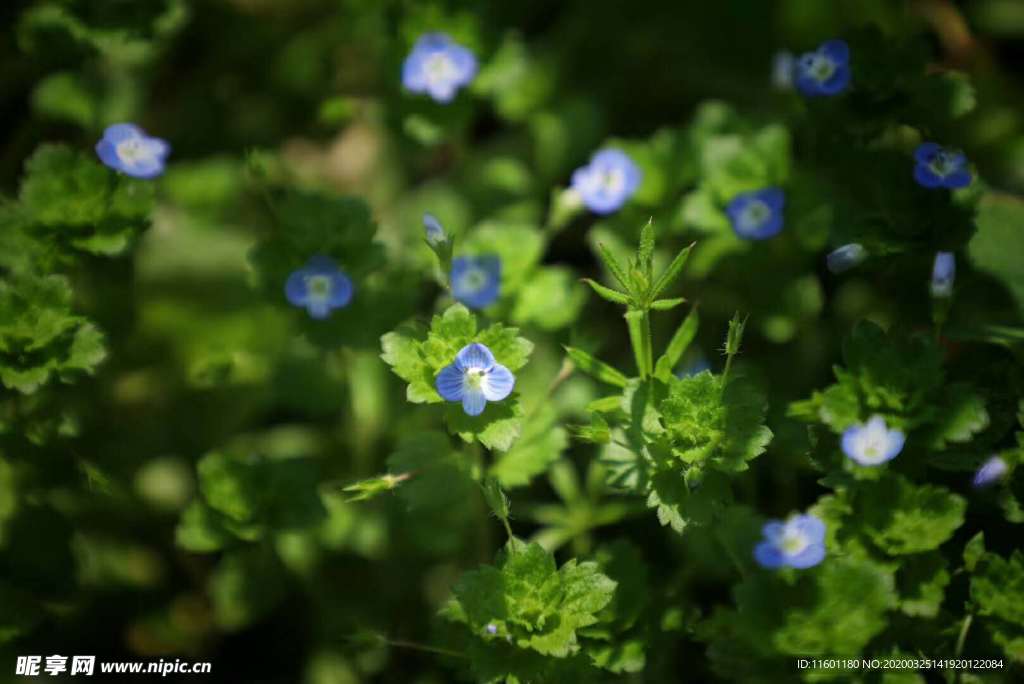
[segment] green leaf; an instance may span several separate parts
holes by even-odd
[[[525,422],[521,436],[510,450],[497,456],[489,471],[505,488],[512,488],[528,485],[532,479],[545,472],[552,463],[558,460],[563,452],[568,446],[568,436],[565,429],[559,425],[558,416],[553,408],[546,404],[540,408]]]
[[[574,364],[584,372],[596,379],[611,385],[624,388],[628,383],[628,379],[624,374],[580,349],[566,346],[565,350]]]
[[[598,615],[612,600],[617,584],[599,571],[596,563],[571,560],[557,570],[554,558],[538,544],[527,545],[511,540],[498,558],[495,566],[486,566],[463,575],[454,587],[452,603],[444,611],[445,617],[466,624],[474,634],[485,633],[489,625],[498,636],[506,638],[517,647],[560,658],[574,654],[580,649],[577,631],[600,621]]]
[[[952,578],[946,568],[946,560],[940,555],[934,553],[910,556],[898,571],[897,580],[900,597],[900,610],[906,614],[915,617],[931,618],[937,615],[945,595],[945,589]]]
[[[598,241],[596,244],[599,256],[604,264],[623,288],[628,292],[632,292],[631,282],[622,267],[613,255],[602,242]]]
[[[558,266],[546,266],[536,270],[521,288],[511,316],[515,322],[525,324],[534,324],[546,330],[555,330],[563,328],[576,320],[586,300],[585,290],[579,286],[571,270]]]
[[[948,540],[963,522],[966,502],[963,498],[942,487],[933,485],[915,485],[902,476],[892,475],[879,480],[861,483],[855,492],[854,505],[863,530],[872,542],[889,555],[901,555],[918,553],[935,549]]]
[[[589,278],[582,279],[600,296],[605,299],[614,303],[622,304],[628,306],[631,302],[629,295],[620,292],[604,286]]]
[[[733,472],[748,469],[747,462],[762,453],[772,438],[772,433],[764,424],[766,403],[759,389],[749,381],[741,377],[730,378],[722,388],[722,379],[706,370],[690,377],[670,379],[668,395],[659,405],[673,455],[686,464],[707,464],[724,471]]]
[[[218,565],[209,582],[209,593],[216,621],[224,630],[235,631],[244,628],[267,614],[283,600],[286,594],[286,572],[275,556],[262,548],[257,547],[234,552],[225,556]]]
[[[692,243],[681,251],[679,253],[653,284],[650,295],[652,298],[656,297],[671,284],[674,282],[681,272],[695,243]]]
[[[77,372],[92,373],[106,356],[102,335],[94,325],[71,312],[72,292],[67,280],[55,275],[40,277],[24,273],[0,281],[0,383],[25,394],[33,393],[55,376],[69,382]]]
[[[650,307],[652,310],[665,311],[670,310],[686,302],[686,298],[676,298],[674,299],[662,299],[651,302]]]
[[[109,256],[122,252],[133,237],[147,227],[154,202],[154,191],[152,183],[115,174],[86,153],[60,145],[43,145],[27,160],[19,196],[21,204],[37,230],[87,252]]]
[[[964,566],[968,572],[973,572],[976,566],[985,553],[984,532],[979,532],[964,546],[963,556]]]
[[[1018,548],[1007,558],[988,552],[981,556],[972,573],[970,588],[971,599],[976,603],[980,614],[995,617],[1024,627],[1024,554]]]
[[[1019,229],[1024,223],[1024,201],[1010,195],[989,193],[982,200],[975,220],[977,231],[968,245],[969,258],[975,268],[996,278],[1003,283],[1014,297],[1020,310],[1024,313],[1024,261],[1016,257],[1024,251],[1024,233]]]
[[[944,449],[949,442],[962,443],[970,441],[974,435],[986,429],[989,424],[989,417],[984,398],[975,393],[970,385],[959,383],[947,386],[945,401],[938,411],[931,437],[931,446],[935,449]]]
[[[684,319],[673,335],[663,355],[658,359],[655,370],[655,376],[663,382],[668,383],[677,364],[695,337],[699,326],[699,318],[696,305]]]
[[[393,478],[402,477],[406,478],[397,488],[397,493],[409,510],[414,512],[442,510],[477,495],[475,482],[471,473],[471,462],[461,453],[452,448],[450,438],[441,432],[417,432],[416,434],[406,435],[399,440],[395,452],[388,457],[388,467]]]

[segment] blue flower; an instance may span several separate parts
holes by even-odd
[[[854,425],[846,429],[842,436],[842,449],[847,456],[862,466],[876,466],[895,458],[901,451],[905,442],[905,436],[902,431],[895,429],[888,429],[884,418],[880,415],[873,415],[867,423]]]
[[[515,383],[515,377],[509,369],[497,363],[491,351],[484,344],[472,343],[459,350],[454,362],[441,370],[436,379],[436,388],[441,397],[448,401],[461,401],[465,413],[471,416],[476,416],[482,413],[488,401],[499,401],[506,398],[511,392]]]
[[[454,98],[458,90],[469,83],[475,77],[478,67],[476,58],[470,50],[453,42],[450,37],[442,33],[428,33],[420,37],[403,64],[402,81],[405,88],[414,93],[426,93],[437,102],[448,103]]]
[[[497,256],[487,255],[478,257],[468,256],[458,257],[453,260],[450,277],[452,292],[455,299],[472,308],[479,309],[485,308],[496,300],[500,294],[501,262]]]
[[[817,565],[823,560],[826,552],[824,539],[826,530],[825,524],[818,518],[812,515],[795,515],[786,521],[776,520],[770,521],[762,527],[763,540],[754,548],[754,556],[757,562],[765,568],[774,569],[785,566],[802,569]]]
[[[306,308],[312,318],[321,319],[328,317],[333,309],[346,307],[353,296],[353,286],[351,280],[337,265],[333,260],[325,256],[317,255],[310,258],[305,266],[291,273],[285,284],[285,294],[289,302],[296,306]]]
[[[147,136],[141,129],[133,124],[121,123],[109,126],[95,148],[100,159],[106,166],[132,177],[146,179],[155,178],[164,172],[166,159],[170,152],[170,145],[162,139]]]
[[[836,95],[844,91],[849,85],[851,74],[849,64],[849,49],[847,44],[840,40],[830,40],[819,46],[817,50],[802,54],[796,63],[794,80],[796,88],[804,95],[811,97]]]
[[[844,272],[860,264],[867,256],[867,251],[860,243],[851,243],[838,247],[827,255],[826,260],[827,266],[830,272],[837,274]]]
[[[927,142],[917,146],[914,154],[915,160],[914,177],[917,183],[926,188],[947,188],[954,189],[966,187],[971,183],[972,178],[965,155],[959,152],[946,149],[935,143]]]
[[[588,209],[599,214],[609,214],[619,209],[636,191],[642,181],[642,174],[639,168],[628,155],[618,149],[605,149],[594,154],[587,165],[579,168],[574,172],[571,181],[571,186],[581,198]]]
[[[761,240],[773,237],[781,231],[784,223],[783,210],[785,198],[782,189],[772,187],[739,194],[731,200],[725,210],[737,235],[743,239]]]
[[[955,256],[950,252],[938,252],[935,257],[933,267],[930,288],[933,297],[943,298],[951,296],[954,284],[956,267]]]
[[[443,227],[437,218],[429,213],[424,213],[423,220],[427,242],[432,246],[437,246],[443,244],[447,239],[447,235]]]
[[[1005,476],[1009,469],[1005,460],[998,456],[991,456],[977,471],[973,479],[973,486],[976,488],[983,488],[992,485]]]

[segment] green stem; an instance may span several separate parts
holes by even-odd
[[[653,372],[653,348],[650,322],[649,309],[631,309],[625,315],[638,370],[641,379],[645,379],[651,376]]]

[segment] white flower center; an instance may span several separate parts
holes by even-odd
[[[146,152],[141,140],[137,138],[130,138],[117,144],[116,149],[117,154],[121,161],[130,165],[135,164],[149,156]]]
[[[459,281],[460,287],[463,291],[475,292],[480,290],[487,284],[487,274],[484,270],[477,268],[469,268],[461,277]]]
[[[330,277],[325,275],[313,275],[306,278],[306,284],[308,296],[315,301],[325,301],[329,298],[332,287]]]
[[[929,163],[930,169],[937,175],[941,177],[945,177],[956,171],[956,164],[954,155],[944,151],[939,151]]]
[[[780,547],[784,554],[791,556],[799,554],[806,549],[809,544],[807,537],[796,530],[787,529],[784,533],[780,542]]]
[[[771,208],[764,202],[760,200],[753,200],[743,210],[740,217],[740,223],[742,228],[749,230],[758,228],[771,217]]]
[[[805,70],[811,77],[820,82],[825,82],[836,72],[836,65],[834,61],[825,55],[815,54],[808,59],[804,66]]]
[[[621,168],[609,168],[601,171],[599,177],[600,184],[608,194],[615,195],[621,194],[625,186],[625,175]]]
[[[457,75],[455,66],[449,55],[443,52],[436,52],[427,59],[424,67],[427,79],[433,84],[440,85],[448,83],[454,80]]]
[[[465,374],[466,384],[470,389],[476,390],[480,389],[484,377],[487,373],[486,370],[479,368],[471,368],[466,370]]]

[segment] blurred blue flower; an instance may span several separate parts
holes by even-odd
[[[971,183],[972,178],[965,155],[960,152],[946,149],[935,143],[925,142],[917,147],[914,154],[915,160],[914,177],[917,183],[926,188],[947,188],[954,189],[966,187]]]
[[[754,549],[755,560],[762,566],[769,569],[774,569],[786,566],[800,569],[812,567],[820,563],[825,557],[825,539],[826,525],[818,518],[809,514],[790,517],[787,521],[771,520],[762,527],[763,540]]]
[[[452,292],[455,299],[472,308],[479,309],[485,308],[496,300],[500,294],[501,260],[492,254],[477,257],[469,256],[458,257],[453,260],[450,277]]]
[[[488,634],[493,635],[497,634],[497,626],[492,623],[488,623],[485,628],[485,630]]]
[[[794,86],[794,77],[796,66],[796,58],[790,51],[779,51],[773,56],[772,67],[772,84],[776,89],[783,90],[791,90]]]
[[[827,266],[830,272],[837,274],[844,272],[862,263],[867,257],[867,251],[860,243],[850,243],[841,246],[829,253],[826,258]]]
[[[1009,469],[1008,465],[1004,459],[998,456],[992,456],[977,470],[973,479],[973,486],[976,488],[983,488],[992,485],[1005,476]]]
[[[942,298],[951,296],[955,279],[956,264],[954,254],[950,252],[938,252],[934,260],[930,288],[932,296]]]
[[[795,68],[794,81],[798,91],[808,97],[825,96],[834,96],[844,91],[849,85],[851,74],[849,64],[849,47],[843,40],[830,40],[820,45],[817,50],[800,55]]]
[[[465,413],[471,416],[476,416],[482,413],[488,401],[499,401],[506,398],[514,388],[515,378],[509,368],[497,363],[491,351],[484,344],[472,343],[462,348],[457,354],[454,362],[441,370],[436,379],[436,388],[441,397],[448,401],[461,401]]]
[[[642,174],[639,168],[627,154],[617,149],[605,149],[594,154],[587,165],[579,168],[574,172],[571,181],[571,188],[577,192],[588,209],[599,214],[609,214],[619,209],[636,191],[642,181]]]
[[[905,436],[902,431],[895,429],[888,429],[884,418],[880,415],[873,415],[867,423],[854,425],[845,430],[841,438],[842,449],[847,456],[862,466],[876,466],[895,458],[901,451],[905,442]]]
[[[427,242],[432,246],[437,246],[443,243],[447,240],[447,236],[443,227],[437,218],[429,213],[424,213],[423,220]]]
[[[711,370],[711,364],[701,351],[696,351],[680,369],[675,372],[675,376],[680,379],[696,375],[706,370]]]
[[[437,102],[448,103],[454,98],[458,90],[472,81],[477,72],[478,67],[476,58],[470,50],[453,42],[450,37],[442,33],[428,33],[420,37],[403,64],[402,81],[405,88],[414,93],[426,93]]]
[[[352,298],[353,288],[351,280],[337,265],[333,260],[325,256],[317,255],[310,258],[305,266],[291,273],[285,284],[285,295],[289,302],[298,307],[306,308],[312,318],[321,319],[328,317],[333,309],[346,307]]]
[[[784,222],[783,210],[785,198],[782,189],[772,187],[759,190],[742,193],[733,198],[725,209],[734,231],[741,238],[753,240],[761,240],[770,238],[776,235],[782,230]]]
[[[109,126],[100,141],[96,144],[95,149],[100,159],[106,166],[132,177],[146,179],[155,178],[164,172],[166,159],[170,152],[170,145],[162,139],[147,136],[141,129],[133,124],[121,123]]]

